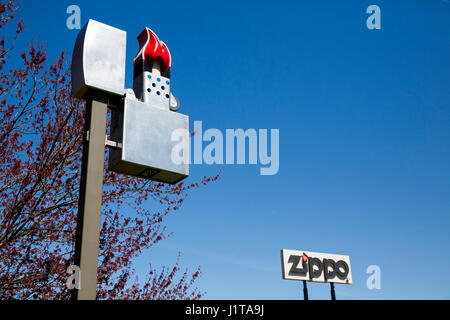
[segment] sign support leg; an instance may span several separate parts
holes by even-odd
[[[103,97],[95,94],[87,98],[86,105],[85,126],[84,130],[81,175],[78,208],[75,251],[74,258],[74,264],[80,267],[80,288],[72,290],[72,300],[96,300],[97,271],[100,228],[102,197],[104,162],[105,138],[108,101]]]
[[[308,293],[307,283],[306,280],[303,280],[303,290],[304,300],[309,300]]]
[[[331,296],[331,300],[336,300],[335,291],[334,284],[332,281],[330,284]]]

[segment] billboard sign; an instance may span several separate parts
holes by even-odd
[[[310,281],[313,282],[351,284],[352,280],[350,261],[349,256],[314,252],[307,251],[282,249],[281,251],[282,271],[283,279],[288,280]]]

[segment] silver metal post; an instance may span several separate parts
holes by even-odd
[[[83,143],[83,149],[78,210],[74,264],[80,267],[80,290],[74,289],[72,293],[72,299],[77,300],[96,300],[97,270],[100,228],[104,163],[105,138],[108,100],[103,97],[95,94],[87,98],[86,105],[85,125]]]

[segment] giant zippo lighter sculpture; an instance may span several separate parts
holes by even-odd
[[[189,165],[185,163],[173,163],[172,158],[172,151],[175,144],[183,144],[179,150],[189,150],[188,117],[176,112],[179,108],[179,102],[170,92],[171,57],[168,48],[148,27],[138,36],[139,50],[133,62],[134,74],[133,89],[125,89],[126,32],[90,19],[85,27],[80,31],[75,43],[72,60],[72,92],[75,98],[86,100],[86,109],[76,235],[74,265],[78,266],[80,283],[72,292],[72,299],[91,300],[96,298],[97,269],[101,215],[105,144],[110,147],[108,163],[109,169],[113,171],[147,179],[174,184],[189,176]],[[107,108],[111,109],[110,139],[106,138]],[[172,135],[176,130],[186,137],[180,141],[172,141]]]
[[[181,141],[172,141],[171,136],[176,129],[183,129],[188,132],[188,116],[176,112],[180,106],[179,100],[170,92],[171,55],[168,48],[151,29],[145,28],[138,37],[139,50],[133,62],[133,89],[125,89],[125,65],[126,33],[120,30],[90,19],[78,36],[74,50],[72,72],[74,97],[82,98],[93,92],[98,92],[110,98],[110,103],[116,107],[112,109],[111,118],[110,139],[109,170],[152,180],[174,184],[189,176],[189,163],[173,163],[171,156],[173,146]],[[187,138],[180,143],[189,143]],[[188,146],[183,150],[188,150]]]

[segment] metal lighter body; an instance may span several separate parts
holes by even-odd
[[[77,37],[74,48],[72,58],[71,74],[72,86],[72,93],[75,98],[84,99],[86,95],[95,92],[99,92],[103,96],[110,98],[114,96],[123,96],[125,92],[125,84],[126,32],[108,25],[89,19],[88,23],[81,29]]]
[[[171,57],[168,48],[148,27],[137,37],[140,48],[133,62],[133,93],[124,95],[123,110],[113,110],[111,120],[111,140],[118,142],[122,148],[111,149],[108,166],[110,170],[117,172],[170,184],[174,184],[189,176],[189,163],[173,161],[172,153],[176,145],[183,150],[189,150],[189,116],[174,112],[179,109],[180,104],[170,91],[170,79]],[[186,137],[180,141],[173,139],[173,134],[178,131],[186,132]]]

